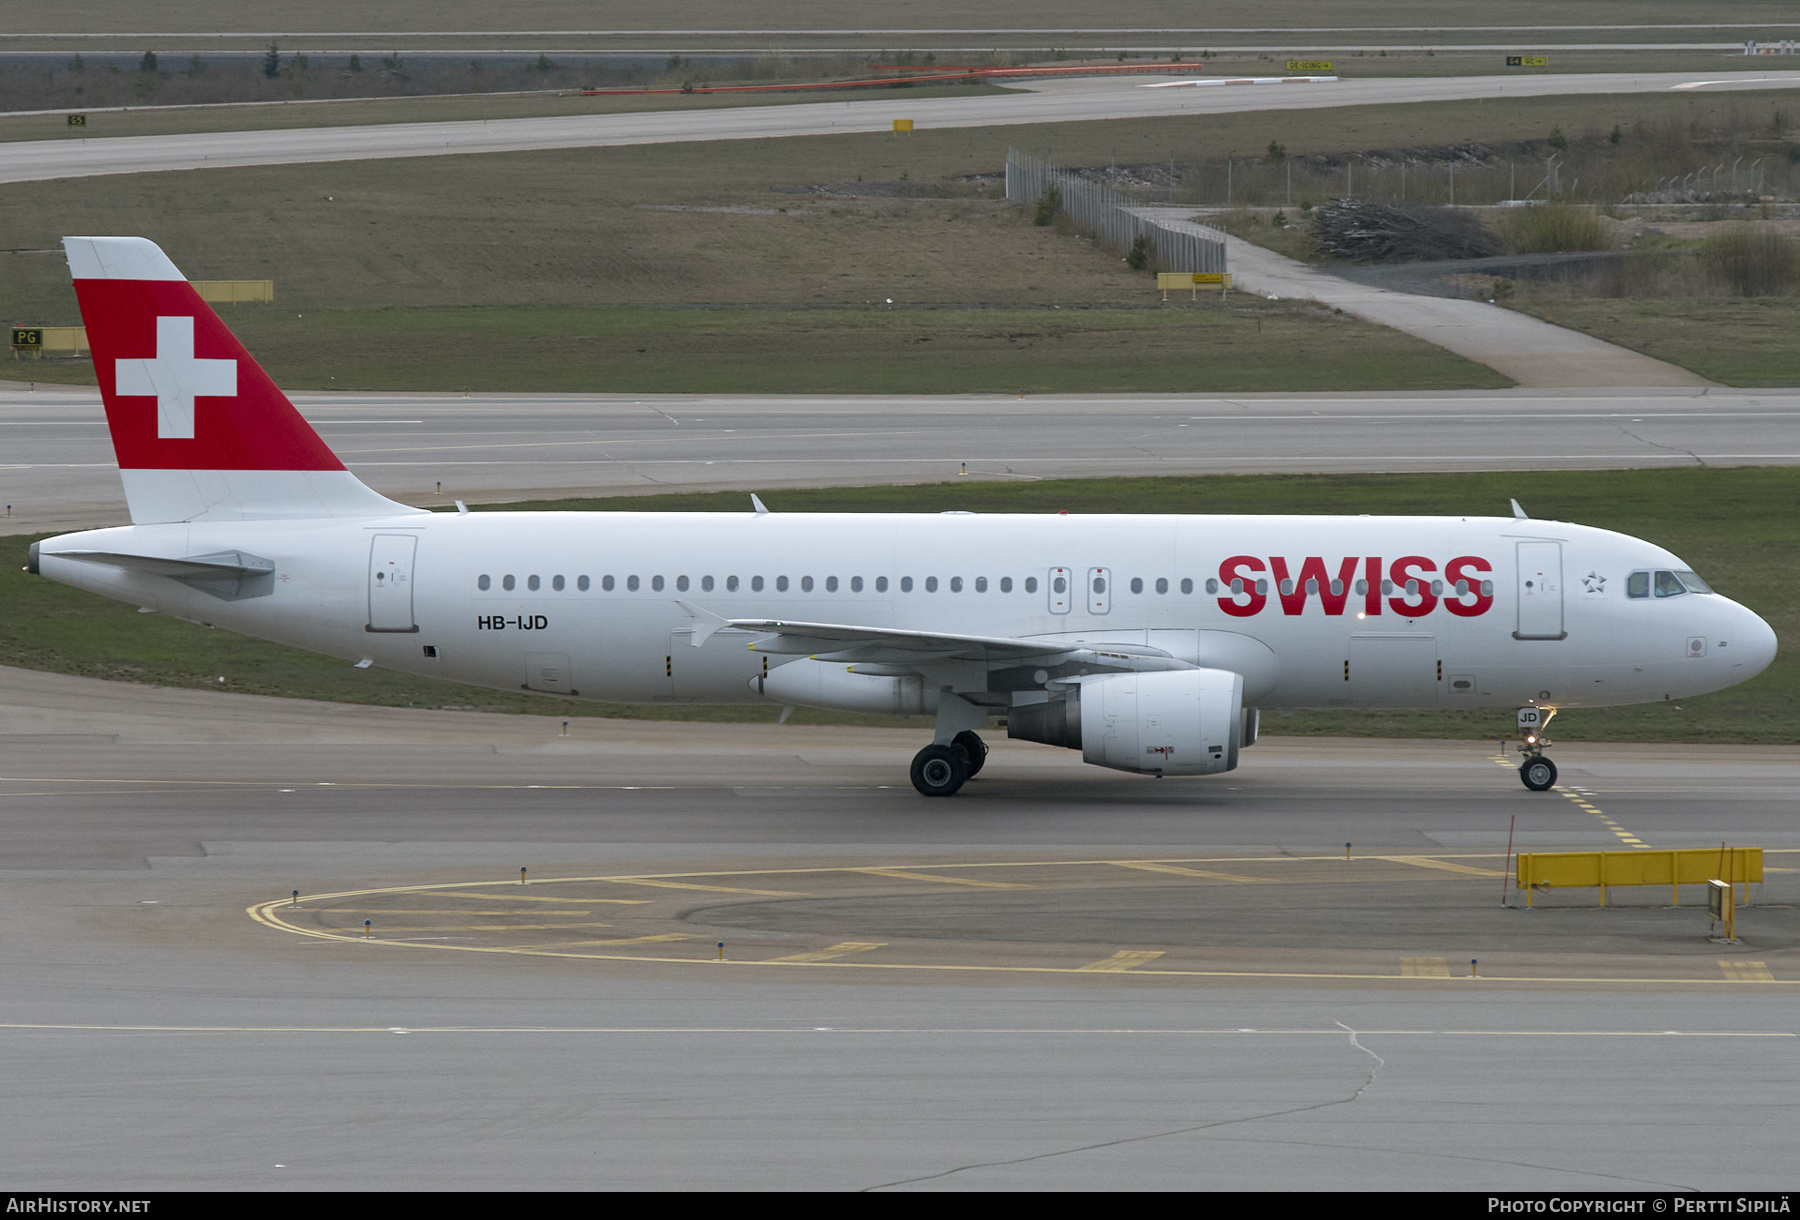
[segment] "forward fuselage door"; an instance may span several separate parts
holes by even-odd
[[[368,587],[368,630],[374,632],[412,632],[418,630],[414,617],[413,582],[417,537],[412,535],[376,534],[372,541]]]
[[[1514,638],[1523,639],[1557,640],[1565,638],[1561,542],[1519,542],[1517,547],[1517,627]]]

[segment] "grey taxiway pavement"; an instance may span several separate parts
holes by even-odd
[[[819,397],[295,395],[296,402],[350,469],[374,487],[401,500],[425,505],[703,488],[757,490],[789,486],[1281,471],[1417,471],[1793,464],[1800,461],[1800,391],[1714,388],[1367,395],[1122,396],[841,398]],[[13,510],[0,529],[17,534],[122,523],[122,494],[97,391],[0,384],[0,496]]]
[[[983,127],[1378,104],[1446,102],[1471,98],[1800,88],[1800,72],[1730,71],[1717,73],[1563,74],[1537,76],[1400,78],[1236,87],[1212,80],[1190,87],[1127,77],[1036,83],[1010,96],[835,102],[497,120],[328,127],[71,140],[46,140],[0,144],[0,183],[172,170],[628,145],[888,131],[896,118],[909,118],[922,127]]]
[[[0,1133],[11,1178],[35,1188],[1099,1188],[1784,1189],[1791,1177],[1800,949],[1793,813],[1800,750],[1559,746],[1567,795],[1526,793],[1492,744],[1264,740],[1230,777],[1162,783],[1098,771],[1059,751],[999,742],[986,772],[950,802],[917,798],[903,774],[919,733],[577,720],[564,738],[556,718],[354,708],[0,670],[0,943],[6,944],[0,1051],[9,1087]],[[1655,847],[1761,843],[1775,872],[1740,918],[1741,945],[1712,945],[1704,907],[1641,891],[1544,896],[1535,912],[1500,905],[1506,851],[1615,845],[1607,820]]]

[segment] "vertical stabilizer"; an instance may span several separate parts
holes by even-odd
[[[140,237],[68,237],[64,242],[133,523],[144,524],[184,521],[379,516],[419,512],[374,493],[348,471],[156,244]]]

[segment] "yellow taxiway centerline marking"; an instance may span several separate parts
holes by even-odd
[[[1580,795],[1558,784],[1554,790],[1584,810],[1594,815],[1618,838],[1632,847],[1648,849],[1649,845],[1626,830],[1602,810]]]
[[[818,951],[789,955],[768,960],[771,964],[780,963],[800,964],[827,961],[854,953],[866,952],[884,947],[884,943],[854,942],[843,942]]]
[[[922,881],[987,888],[1034,888],[1028,884],[985,881],[972,879],[947,877],[892,868],[864,867],[845,870],[851,872],[896,879]]]
[[[743,888],[644,878],[602,878],[613,883],[640,885],[665,888],[769,896],[792,897],[806,897],[810,895],[797,892]]]
[[[1077,968],[1077,972],[1112,973],[1124,972],[1163,956],[1165,951],[1122,951],[1114,952],[1110,957],[1093,962]]]
[[[1142,861],[1109,861],[1112,865],[1122,868],[1246,884],[1280,884],[1276,879],[1244,876],[1189,868],[1175,865]]]
[[[501,948],[502,950],[523,953],[544,950],[562,950],[585,946],[617,946],[680,941],[694,939],[691,934],[668,933],[635,937],[553,942],[547,944],[522,946],[516,949]]]
[[[506,901],[554,903],[601,903],[619,905],[642,905],[652,900],[637,900],[598,898],[573,898],[517,894],[508,896]],[[477,899],[483,901],[494,901],[494,895],[456,893],[455,891],[441,890],[436,892],[441,896]],[[551,882],[540,882],[536,884],[548,884]],[[517,884],[509,881],[504,884]]]
[[[1269,1028],[1191,1027],[1169,1028],[1095,1027],[1068,1028],[1024,1027],[770,1027],[605,1026],[601,1027],[540,1026],[239,1026],[0,1023],[0,1030],[89,1033],[340,1034],[553,1034],[576,1035],[684,1034],[695,1035],[748,1034],[790,1035],[816,1033],[840,1034],[1042,1036],[1062,1038],[1073,1035],[1151,1037],[1180,1036],[1343,1037],[1341,1028]],[[1417,1037],[1626,1038],[1734,1038],[1739,1039],[1800,1038],[1800,1032],[1727,1030],[1568,1030],[1359,1028],[1359,1036]]]
[[[419,914],[448,915],[464,917],[526,916],[543,917],[550,915],[578,916],[592,914],[587,910],[546,912],[542,910],[479,910],[464,908],[415,908],[315,906],[308,905],[303,902],[303,908],[318,914],[380,914],[384,915],[401,914]]]
[[[433,932],[441,933],[456,932],[540,930],[566,930],[586,928],[609,928],[615,925],[599,922],[571,922],[556,924],[452,924],[417,926],[401,926],[385,927],[374,925],[375,936],[387,936],[402,933]]]

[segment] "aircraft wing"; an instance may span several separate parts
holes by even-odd
[[[1021,638],[980,636],[892,629],[843,624],[803,623],[780,620],[734,619],[726,621],[731,628],[764,636],[749,646],[753,651],[789,655],[810,655],[823,659],[880,663],[933,660],[961,660],[1014,663],[1030,658],[1060,657],[1072,650],[1066,642],[1039,642]]]

